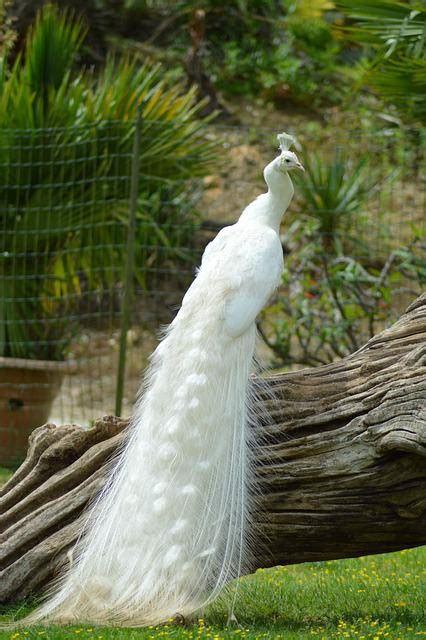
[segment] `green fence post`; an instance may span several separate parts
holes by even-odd
[[[115,407],[115,413],[118,417],[121,415],[124,386],[126,360],[127,338],[131,313],[131,307],[134,297],[134,288],[133,290],[136,215],[139,191],[140,152],[141,130],[142,121],[140,109],[138,108],[135,124],[135,129],[132,156],[130,196],[129,203],[129,221],[127,241],[127,252],[125,270],[124,287],[119,352]]]

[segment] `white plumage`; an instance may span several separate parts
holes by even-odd
[[[283,265],[282,249],[278,234],[281,218],[293,195],[293,188],[287,170],[302,166],[289,150],[290,136],[280,134],[281,154],[264,169],[268,192],[260,196],[245,209],[237,223],[222,230],[206,249],[197,276],[184,297],[181,308],[152,357],[126,445],[114,463],[109,483],[91,510],[86,527],[76,547],[72,565],[46,601],[25,623],[40,621],[65,623],[73,621],[137,626],[161,623],[178,614],[186,616],[198,611],[214,598],[225,584],[250,567],[250,515],[255,507],[251,502],[254,491],[251,464],[256,447],[250,429],[252,393],[249,387],[256,339],[255,318],[279,283]]]

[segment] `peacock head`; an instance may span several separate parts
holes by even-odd
[[[290,151],[290,147],[296,142],[291,135],[284,133],[276,135],[279,142],[280,155],[265,167],[264,176],[266,182],[270,188],[277,187],[282,175],[294,169],[305,170],[303,166],[294,152]]]
[[[293,152],[288,150],[284,150],[280,155],[280,170],[284,172],[289,171],[293,169],[299,169],[305,171],[303,166],[298,159],[297,155]]]
[[[295,144],[295,139],[290,135],[284,132],[277,135],[277,137],[279,144],[279,148],[281,152],[279,159],[280,160],[279,164],[282,171],[286,172],[293,169],[299,169],[305,171],[303,166],[298,159],[294,152],[290,151],[290,147]]]

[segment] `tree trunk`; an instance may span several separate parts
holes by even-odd
[[[269,413],[268,425],[262,428],[262,447],[257,469],[262,491],[261,506],[252,527],[258,536],[257,555],[252,568],[388,552],[426,543],[426,425],[425,416],[426,382],[426,295],[414,302],[398,322],[372,339],[355,354],[329,365],[269,377],[275,399],[265,396],[262,402]],[[35,430],[30,438],[27,459],[0,492],[0,601],[9,602],[21,599],[40,590],[64,564],[81,528],[85,507],[103,485],[108,472],[107,461],[123,441],[127,422],[113,417],[101,418],[89,431],[74,425],[58,427],[47,425]]]

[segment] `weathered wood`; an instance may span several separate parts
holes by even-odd
[[[371,340],[355,354],[330,365],[269,377],[275,399],[265,395],[263,402],[271,418],[262,433],[262,445],[257,472],[262,492],[261,505],[253,526],[258,542],[253,568],[391,551],[426,544],[426,295],[414,303],[397,323]],[[82,526],[86,505],[101,489],[108,474],[107,462],[124,440],[127,422],[113,417],[100,419],[89,431],[74,425],[59,427],[47,425],[34,431],[30,439],[27,459],[0,493],[0,601],[7,602],[21,599],[40,590],[64,564]]]

